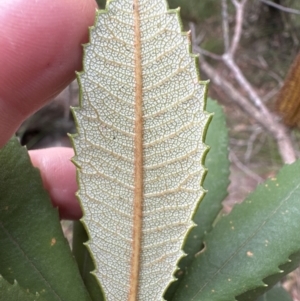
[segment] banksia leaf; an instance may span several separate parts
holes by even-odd
[[[35,295],[31,294],[27,291],[20,287],[16,282],[13,284],[8,283],[5,279],[0,276],[0,301],[15,301],[19,300],[26,301],[45,301],[47,300],[37,294]]]
[[[203,239],[206,234],[212,230],[215,221],[219,215],[223,207],[222,202],[225,198],[227,194],[227,188],[229,184],[229,176],[230,172],[229,167],[230,163],[228,157],[228,131],[226,124],[225,115],[221,106],[216,102],[208,98],[206,109],[209,112],[213,113],[212,119],[206,134],[205,142],[210,148],[205,158],[205,167],[209,170],[202,185],[207,191],[197,210],[194,215],[193,220],[197,225],[189,233],[183,249],[187,255],[181,259],[178,265],[180,268],[175,275],[179,279],[172,283],[165,294],[165,299],[172,300],[172,296],[178,287],[188,267],[195,258],[195,255],[202,251],[203,245]]]
[[[300,52],[295,59],[290,69],[282,87],[278,95],[276,103],[277,110],[282,117],[284,124],[290,127],[300,127]]]
[[[42,180],[38,170],[32,166],[29,156],[25,148],[21,146],[15,136],[0,150],[0,268],[0,275],[12,284],[16,280],[20,286],[32,293],[38,293],[47,300],[56,301],[91,301],[81,278],[78,269],[70,251],[68,243],[63,234],[59,220],[58,211],[52,207],[50,199],[42,184]],[[5,301],[14,301],[19,299],[3,297]],[[71,284],[75,286],[70,291]],[[0,301],[2,296],[0,291]]]
[[[205,248],[195,259],[190,266],[171,301],[253,301],[273,286],[283,277],[300,265],[300,238],[299,234],[300,228],[300,204],[299,200],[300,192],[300,159],[293,164],[284,166],[276,177],[269,179],[264,183],[258,186],[255,191],[248,196],[243,203],[235,206],[230,214],[221,218],[209,234],[204,238]]]
[[[273,287],[272,289],[268,291],[258,299],[255,301],[293,301],[288,293],[284,288],[280,287]]]
[[[177,10],[169,11],[164,0],[115,0],[109,2],[105,11],[98,11],[95,25],[90,32],[90,42],[84,49],[84,71],[78,75],[81,91],[81,107],[73,110],[78,126],[78,135],[73,139],[76,153],[74,160],[78,167],[79,189],[78,195],[82,203],[84,213],[83,222],[91,236],[88,245],[96,264],[94,273],[99,280],[107,301],[128,300],[160,300],[168,284],[172,281],[177,262],[183,255],[181,249],[185,236],[192,226],[192,215],[203,193],[200,185],[204,172],[201,162],[206,149],[202,141],[203,133],[207,125],[208,115],[203,112],[206,85],[199,82],[196,57],[190,54],[190,42],[187,35],[182,33]]]

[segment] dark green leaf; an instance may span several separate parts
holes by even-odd
[[[103,292],[102,291],[100,285],[97,280],[95,276],[91,272],[96,268],[91,257],[90,253],[87,249],[86,245],[84,245],[88,240],[88,236],[84,227],[80,221],[75,221],[73,231],[73,248],[72,246],[73,253],[78,265],[80,272],[81,276],[88,291],[93,301],[100,301],[104,300]]]
[[[100,9],[105,9],[106,1],[107,0],[96,0],[98,5]]]
[[[57,210],[53,209],[49,198],[42,186],[42,182],[38,170],[32,167],[26,149],[20,146],[15,137],[0,151],[0,247],[0,272],[6,280],[13,284],[15,278],[20,286],[34,294],[39,293],[45,300],[52,301],[58,300],[69,301],[79,301],[90,300],[81,278],[76,264],[71,253],[67,242],[62,233]]]
[[[287,292],[286,290],[285,290],[281,287],[273,287],[272,289],[268,291],[258,299],[255,301],[292,301],[291,297],[290,296]]]
[[[222,202],[227,195],[227,188],[229,184],[229,176],[230,172],[229,167],[230,163],[228,159],[228,132],[225,119],[222,108],[214,101],[208,99],[206,111],[214,114],[213,118],[210,124],[206,135],[205,142],[210,148],[205,160],[205,166],[208,171],[204,181],[203,186],[207,191],[206,195],[200,204],[193,219],[197,226],[198,227],[193,228],[188,237],[185,245],[184,250],[188,255],[182,261],[183,266],[189,265],[195,254],[201,250],[204,235],[208,233],[213,227],[213,223],[222,209]]]
[[[251,300],[255,300],[268,287],[263,282],[263,278],[271,286],[292,269],[296,268],[300,260],[300,171],[300,160],[295,163],[283,167],[277,178],[270,179],[256,189],[241,205],[237,205],[229,215],[222,218],[205,239],[206,249],[193,262],[175,294],[174,301],[184,300],[219,301],[234,301],[236,296],[251,290]],[[258,295],[252,290],[259,288]],[[280,271],[279,266],[284,270]]]
[[[179,6],[181,10],[180,13],[182,18],[191,21],[197,22],[210,17],[213,15],[219,14],[220,10],[220,6],[218,2],[219,1],[211,0],[200,0],[202,1],[196,0],[169,0],[167,1],[171,9],[178,8]]]
[[[236,297],[236,301],[253,301],[257,298],[265,293],[267,288],[265,287],[260,287],[253,289],[246,292]],[[289,257],[292,262],[292,264],[289,262],[279,266],[280,270],[284,271],[284,275],[288,274],[296,268],[295,263],[300,262],[300,254],[299,252],[294,254]],[[263,282],[268,285],[268,288],[272,287],[282,276],[281,274],[277,274],[269,276],[264,279],[263,278]]]
[[[16,283],[12,284],[8,283],[5,279],[0,276],[0,301],[45,301],[47,300],[38,295],[34,295],[27,292]]]
[[[212,15],[219,14],[220,8],[218,1],[214,0],[187,0],[169,0],[167,1],[171,9],[172,9],[180,7],[181,9],[180,13],[183,19],[187,19],[191,21],[198,21],[211,17]],[[104,9],[107,1],[105,0],[97,0],[98,5],[102,9]]]

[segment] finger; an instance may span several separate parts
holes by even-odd
[[[82,215],[81,209],[75,194],[77,190],[76,175],[76,169],[74,165],[70,160],[74,154],[73,150],[70,148],[56,147],[58,148],[50,148],[46,149],[29,151],[31,159],[33,165],[39,168],[45,189],[48,191],[54,206],[59,208],[59,211],[61,218],[68,219],[79,219]]]
[[[82,52],[81,44],[88,41],[88,29],[94,22],[96,4],[95,0],[41,0],[37,1],[19,0],[0,0],[0,47],[1,51],[0,62],[0,148],[10,138],[23,120],[39,108],[75,78],[75,70],[81,70]]]

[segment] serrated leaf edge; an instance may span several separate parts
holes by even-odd
[[[192,220],[197,210],[207,191],[203,187],[203,183],[207,173],[207,170],[204,165],[205,159],[210,147],[205,142],[206,134],[210,123],[213,117],[214,113],[208,113],[205,109],[207,103],[208,85],[210,80],[203,81],[200,79],[199,60],[199,55],[192,52],[192,47],[190,31],[184,31],[182,22],[180,16],[180,7],[176,9],[169,9],[168,7],[167,13],[176,15],[181,28],[181,34],[186,36],[189,42],[189,46],[188,51],[190,56],[194,61],[194,67],[196,70],[199,84],[205,86],[204,103],[201,110],[207,115],[205,126],[202,133],[202,144],[205,149],[202,155],[200,165],[203,169],[203,175],[200,183],[199,184],[203,193],[192,213],[191,226],[188,230],[181,246],[182,256],[178,258],[173,275],[173,279],[165,289],[164,295],[172,281],[173,282],[178,280],[175,276],[176,271],[180,269],[178,265],[181,259],[187,255],[183,250],[185,242],[191,230],[198,225]],[[82,210],[83,216],[80,220],[88,235],[88,242],[83,243],[86,247],[91,256],[95,269],[90,272],[96,279],[99,286],[103,294],[105,294],[101,284],[95,273],[97,269],[97,264],[90,247],[89,242],[91,239],[88,227],[85,222],[84,215],[85,215],[81,200],[78,194],[79,190],[80,192],[79,175],[81,166],[76,161],[76,157],[77,155],[74,140],[78,135],[78,131],[79,127],[75,112],[77,110],[82,109],[82,85],[79,77],[86,72],[85,70],[84,61],[86,49],[90,44],[90,42],[83,44],[83,67],[82,71],[75,71],[79,87],[79,105],[76,107],[71,107],[71,111],[75,122],[77,133],[73,134],[67,134],[70,138],[75,155],[71,160],[76,167],[76,174],[78,189],[76,195]],[[91,39],[91,31],[94,30],[100,16],[108,12],[108,7],[110,2],[115,0],[108,0],[105,9],[96,9],[94,25],[89,27],[89,42]]]

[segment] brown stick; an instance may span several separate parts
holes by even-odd
[[[284,163],[292,163],[296,160],[296,156],[291,139],[287,130],[284,125],[277,120],[276,116],[270,112],[236,63],[234,57],[238,48],[242,34],[243,23],[245,8],[248,0],[230,0],[234,5],[236,10],[235,25],[231,45],[228,44],[230,40],[228,26],[228,21],[227,4],[226,0],[221,0],[222,2],[223,33],[224,39],[225,53],[221,56],[205,52],[199,45],[193,44],[193,49],[197,52],[203,55],[208,55],[213,58],[221,59],[231,72],[242,90],[245,91],[248,98],[244,97],[233,85],[215,71],[213,67],[206,62],[202,56],[200,62],[201,67],[211,80],[218,86],[248,115],[253,118],[274,137],[278,146],[279,152]],[[191,26],[192,37],[195,41],[195,26]]]
[[[275,116],[271,114],[268,110],[266,112],[262,112],[255,107],[250,103],[246,97],[245,97],[233,87],[233,85],[215,71],[215,69],[211,66],[203,59],[201,59],[200,64],[202,69],[215,85],[219,86],[223,90],[225,94],[229,96],[231,100],[237,104],[241,109],[244,112],[249,116],[254,119],[274,137],[278,146],[279,152],[281,156],[284,163],[291,164],[296,160],[296,155],[290,138],[285,127],[280,123],[276,120]]]

